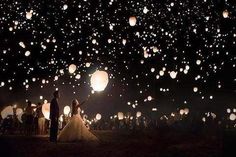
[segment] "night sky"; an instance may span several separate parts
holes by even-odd
[[[183,107],[189,107],[190,111],[213,111],[219,113],[225,112],[227,107],[236,107],[236,0],[199,0],[195,1],[185,0],[107,0],[53,0],[49,1],[21,0],[12,1],[8,0],[1,0],[0,5],[0,108],[17,103],[20,107],[25,107],[27,99],[35,103],[42,102],[46,99],[51,101],[53,92],[58,88],[61,93],[60,106],[70,105],[72,99],[77,98],[81,102],[91,93],[90,76],[96,70],[105,70],[109,75],[109,83],[106,89],[102,92],[92,94],[89,101],[82,107],[90,116],[99,113],[110,115],[122,111],[136,111],[151,112],[154,107],[163,112],[168,112]],[[72,63],[78,67],[73,75],[69,73],[68,68]],[[130,18],[137,21],[133,27],[130,23]]]

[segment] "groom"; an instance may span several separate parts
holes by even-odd
[[[53,142],[57,142],[57,137],[58,127],[59,111],[58,99],[60,98],[60,94],[59,91],[55,91],[53,94],[54,97],[51,102],[50,107],[50,118],[51,122],[50,133],[50,141]]]

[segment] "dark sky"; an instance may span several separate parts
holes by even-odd
[[[93,94],[87,104],[83,107],[88,114],[102,113],[104,115],[109,115],[121,111],[135,111],[139,110],[149,112],[155,107],[164,112],[175,110],[182,107],[187,107],[197,111],[208,111],[223,112],[228,107],[236,107],[236,74],[236,57],[235,53],[236,33],[236,2],[232,0],[225,1],[219,0],[194,1],[182,0],[163,0],[129,1],[115,0],[111,1],[101,0],[86,0],[80,1],[76,0],[46,1],[24,0],[26,1],[0,1],[0,108],[16,103],[25,107],[25,100],[28,99],[35,103],[45,100],[51,100],[53,91],[57,88],[63,93],[60,100],[61,110],[65,105],[69,105],[72,99],[77,98],[82,101],[91,93],[90,76],[95,70],[105,70],[109,75],[110,79],[107,88],[102,92]],[[78,67],[73,75],[68,72],[69,64],[74,64]],[[137,21],[134,27],[129,24],[130,17],[135,17]],[[145,101],[150,95],[154,100]],[[80,73],[80,80],[74,77]],[[135,110],[131,104],[137,104]],[[170,74],[178,74],[171,78]],[[42,95],[43,100],[39,100]]]

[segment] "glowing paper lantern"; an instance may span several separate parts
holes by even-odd
[[[231,111],[232,110],[228,108],[227,111],[227,113],[230,113]]]
[[[224,10],[222,14],[224,18],[228,18],[229,16],[229,12],[226,10]]]
[[[103,91],[106,87],[108,83],[109,79],[108,81],[108,74],[104,71],[100,71],[98,70],[96,71],[92,74],[90,82],[91,82],[91,87],[92,87],[94,91]]]
[[[50,103],[46,103],[42,105],[42,112],[44,116],[47,120],[50,120],[49,115],[50,117]]]
[[[71,73],[71,74],[75,72],[77,67],[76,66],[75,64],[71,64],[69,67],[69,73]]]
[[[141,112],[139,110],[136,114],[137,119],[139,117],[141,117]]]
[[[8,106],[6,107],[1,111],[1,115],[4,120],[8,115],[13,115],[13,107],[12,106]]]
[[[123,120],[124,116],[125,115],[121,112],[118,112],[118,118],[119,120]]]
[[[26,12],[26,19],[30,20],[32,17],[33,10],[30,10],[30,12]]]
[[[131,16],[129,19],[129,22],[130,26],[135,26],[137,21],[136,17],[135,16]]]
[[[195,86],[193,89],[194,92],[197,92],[198,90],[197,86],[196,88]]]
[[[96,114],[96,120],[100,120],[102,118],[101,114],[97,113],[99,114]]]
[[[187,108],[184,109],[184,113],[186,116],[189,112],[189,109]]]
[[[173,71],[170,72],[170,77],[173,79],[175,79],[177,75],[177,72]]]
[[[233,113],[231,113],[229,119],[232,121],[236,120],[236,115]]]
[[[69,114],[71,109],[70,110],[70,106],[65,106],[63,111],[65,115],[68,115]]]
[[[182,115],[186,112],[182,109],[179,111],[180,115]]]

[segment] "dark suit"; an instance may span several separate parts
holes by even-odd
[[[53,98],[50,105],[50,118],[51,122],[50,133],[50,141],[55,142],[57,141],[58,124],[59,112],[59,106],[56,98]]]

